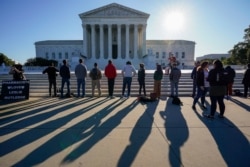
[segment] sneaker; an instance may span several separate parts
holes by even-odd
[[[192,109],[196,111],[196,107],[193,105],[192,104]]]

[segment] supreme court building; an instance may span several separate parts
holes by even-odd
[[[79,16],[82,22],[83,36],[83,40],[56,40],[40,41],[35,43],[36,51],[36,57],[39,57],[56,60],[61,63],[63,59],[67,59],[72,71],[78,63],[78,59],[82,58],[89,69],[92,68],[94,63],[97,62],[99,67],[103,70],[106,65],[110,58],[119,70],[126,64],[126,61],[131,61],[134,66],[138,67],[140,63],[144,63],[147,69],[155,69],[155,64],[158,63],[164,66],[168,65],[168,58],[170,54],[174,54],[182,67],[189,67],[193,66],[195,45],[195,42],[183,40],[146,40],[147,21],[150,15],[146,13],[115,3],[113,3],[90,11],[79,14]]]

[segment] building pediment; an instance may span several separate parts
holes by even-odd
[[[112,3],[112,4],[107,5],[90,11],[79,14],[79,15],[81,19],[86,18],[113,18],[111,17],[118,18],[148,18],[149,16],[149,14],[121,5],[116,3]]]

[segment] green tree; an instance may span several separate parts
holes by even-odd
[[[15,62],[7,57],[7,56],[2,53],[0,53],[0,65],[3,63],[8,66],[12,66]]]
[[[250,63],[250,26],[244,30],[245,33],[243,37],[244,41],[242,42],[237,43],[232,50],[229,51],[230,55],[230,56],[227,60],[223,61],[228,63],[231,62],[231,64],[237,64],[244,65],[248,63]]]
[[[36,58],[32,58],[28,59],[24,65],[27,66],[48,66],[52,64],[53,63],[56,67],[58,63],[56,60],[49,60],[42,58],[38,57]]]

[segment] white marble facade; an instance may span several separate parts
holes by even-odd
[[[113,3],[78,15],[82,21],[83,36],[83,40],[60,40],[40,41],[35,43],[36,49],[36,57],[42,57],[48,59],[55,59],[60,63],[63,59],[67,59],[73,70],[78,61],[79,58],[83,58],[88,68],[91,68],[96,61],[102,70],[106,65],[109,59],[112,59],[117,68],[120,69],[125,65],[126,61],[131,61],[137,68],[139,63],[144,63],[147,69],[155,69],[155,63],[161,63],[163,66],[167,64],[167,59],[170,53],[177,54],[178,59],[180,58],[181,65],[188,66],[193,66],[195,43],[191,41],[179,40],[146,40],[146,35],[147,21],[149,17],[149,14],[123,6],[119,4]]]

